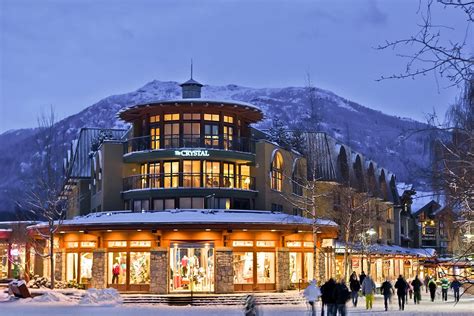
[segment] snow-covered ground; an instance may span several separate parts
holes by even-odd
[[[143,316],[167,316],[190,315],[197,316],[204,315],[208,316],[213,315],[224,316],[243,315],[242,307],[238,306],[171,306],[157,305],[153,306],[147,305],[119,305],[99,306],[95,305],[84,306],[77,303],[56,301],[50,302],[40,302],[37,300],[26,299],[13,302],[0,303],[0,315],[3,316],[60,316],[85,316],[90,316],[94,315],[107,316],[111,315],[116,316],[138,315]],[[421,304],[416,306],[410,301],[403,312],[398,311],[398,307],[396,304],[396,298],[393,299],[393,304],[389,307],[389,312],[385,312],[383,308],[383,299],[379,296],[376,297],[374,307],[372,311],[366,311],[364,306],[365,302],[363,298],[359,300],[359,305],[356,309],[349,304],[348,315],[462,315],[474,315],[474,296],[464,296],[455,307],[452,296],[448,297],[448,302],[442,302],[438,299],[434,302],[430,302],[427,296],[423,292],[423,296]],[[292,306],[286,305],[280,306],[264,306],[260,307],[261,315],[279,316],[284,315],[308,315],[305,305],[300,305]]]

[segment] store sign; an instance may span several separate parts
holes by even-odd
[[[177,150],[173,153],[175,153],[175,156],[190,157],[209,157],[210,155],[208,152],[208,150]]]

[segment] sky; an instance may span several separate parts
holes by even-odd
[[[107,96],[133,91],[155,79],[165,81],[184,81],[188,79],[190,59],[194,60],[194,77],[202,83],[214,85],[234,84],[251,87],[272,87],[305,86],[305,76],[309,73],[314,86],[332,91],[341,96],[371,108],[390,114],[425,121],[426,114],[434,111],[443,114],[459,92],[459,87],[448,88],[449,82],[431,75],[415,79],[376,81],[380,76],[403,72],[406,61],[391,50],[380,51],[373,48],[387,40],[405,38],[415,33],[420,19],[417,0],[330,0],[326,1],[306,0],[203,1],[149,0],[0,0],[0,133],[10,129],[36,127],[38,114],[51,105],[61,119],[74,114]],[[449,9],[439,8],[434,14],[437,24],[450,25],[453,29],[443,29],[449,39],[455,40],[465,35],[465,17]]]

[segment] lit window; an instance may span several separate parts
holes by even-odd
[[[186,120],[200,120],[201,118],[201,114],[199,113],[184,113],[183,115],[183,119]]]
[[[240,240],[237,240],[233,241],[233,247],[253,247],[253,241]]]
[[[277,151],[274,156],[271,167],[271,188],[275,190],[280,191],[282,190],[282,183],[283,177],[282,173],[283,165],[283,158],[280,152],[278,151]]]
[[[125,247],[127,246],[127,242],[125,241],[109,241],[108,243],[108,247],[111,248],[118,248]]]
[[[86,242],[81,242],[81,247],[84,248],[95,248],[96,246],[96,242],[94,241],[84,241]]]
[[[150,116],[150,123],[156,123],[160,121],[160,116],[158,115],[153,115],[155,116]]]
[[[151,241],[130,241],[130,247],[151,247]]]
[[[151,149],[159,149],[160,147],[160,128],[158,127],[154,128],[152,128],[150,129],[150,133]]]
[[[297,247],[301,247],[302,245],[302,243],[298,241],[288,241],[287,243],[287,247],[292,248]]]
[[[233,252],[233,260],[234,280],[234,284],[253,284],[254,280],[253,279],[253,252]]]
[[[232,116],[228,116],[224,115],[224,122],[226,123],[230,123],[232,124],[234,120]]]
[[[78,248],[79,246],[79,242],[67,242],[66,245],[67,248]]]
[[[219,119],[219,114],[204,114],[204,120],[209,121],[217,121],[218,123]]]
[[[180,115],[179,113],[175,113],[173,114],[165,114],[164,116],[164,120],[167,121],[176,121],[180,119]]]
[[[257,241],[256,244],[257,247],[275,247],[275,241]]]
[[[257,277],[258,283],[262,284],[269,283],[275,283],[275,254],[272,252],[257,252]]]

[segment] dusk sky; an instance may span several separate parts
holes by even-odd
[[[210,1],[84,0],[80,1],[0,0],[0,72],[0,132],[16,128],[35,127],[38,114],[46,106],[53,105],[61,118],[69,116],[110,95],[130,92],[155,79],[165,81],[184,81],[188,79],[190,58],[194,59],[196,79],[206,84],[219,85],[234,84],[252,87],[305,86],[305,73],[309,72],[315,86],[333,91],[341,96],[369,107],[391,114],[425,121],[425,114],[435,109],[442,114],[458,94],[458,88],[446,88],[450,83],[439,78],[439,90],[433,75],[422,78],[380,82],[374,81],[381,76],[403,72],[405,62],[392,51],[378,51],[373,48],[387,40],[405,38],[415,33],[420,19],[417,15],[418,1],[406,0],[378,1],[372,0],[316,1]],[[465,18],[447,9],[434,12],[435,23],[453,26],[454,30],[444,29],[450,39],[458,40],[465,35]]]

